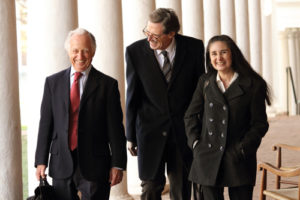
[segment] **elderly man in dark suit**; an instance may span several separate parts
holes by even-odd
[[[84,29],[79,28],[70,32],[66,40],[65,46],[73,66],[46,78],[44,93],[41,108],[41,114],[35,160],[36,171],[36,175],[38,179],[45,176],[45,170],[48,165],[48,158],[50,152],[49,170],[49,174],[53,179],[53,184],[58,200],[71,200],[80,199],[77,195],[78,191],[81,192],[83,200],[102,200],[109,199],[110,187],[121,182],[123,171],[126,167],[127,158],[126,153],[126,142],[122,118],[123,117],[120,102],[120,98],[117,81],[110,77],[96,70],[91,64],[96,48],[96,42],[94,36]]]
[[[172,200],[186,200],[191,198],[191,184],[187,179],[192,160],[192,153],[187,144],[183,119],[184,114],[189,104],[196,86],[199,77],[204,71],[204,52],[203,41],[178,34],[180,27],[178,18],[172,9],[159,8],[151,13],[146,27],[143,31],[147,38],[136,42],[127,47],[126,51],[127,71],[127,75],[126,130],[126,134],[128,142],[128,149],[133,156],[138,156],[139,177],[142,181],[142,194],[141,199],[146,200],[154,200],[161,199],[161,195],[166,181],[165,176],[165,164],[167,164],[167,173],[170,183],[170,195]]]

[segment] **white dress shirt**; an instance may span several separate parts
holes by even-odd
[[[219,88],[222,92],[223,94],[226,90],[225,87],[223,83],[220,78],[219,74],[217,72],[216,81]],[[228,89],[233,82],[238,78],[238,73],[236,72],[234,72],[234,74],[230,81],[230,82],[227,89]]]
[[[176,43],[174,37],[173,39],[169,46],[164,50],[155,50],[155,55],[159,64],[162,69],[164,61],[164,55],[160,52],[164,51],[167,51],[168,53],[168,57],[172,66],[173,66],[174,62],[175,55],[176,51]]]
[[[90,65],[85,71],[81,72],[82,74],[82,75],[79,80],[79,85],[80,95],[80,99],[82,95],[86,84],[87,78],[88,80],[88,76],[92,66]],[[76,71],[75,70],[73,66],[71,67],[70,76],[70,89],[71,89],[73,81],[74,81],[74,76]]]

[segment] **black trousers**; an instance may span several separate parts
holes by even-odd
[[[245,185],[247,186],[231,187],[228,188],[230,200],[252,200],[253,192],[253,186],[251,185]],[[202,188],[203,196],[205,200],[224,200],[224,187],[203,186],[202,186],[201,185]]]
[[[167,174],[170,184],[170,198],[173,200],[191,200],[191,183],[188,179],[188,175],[191,163],[185,163],[182,158],[182,156],[178,147],[175,143],[168,143],[165,149],[164,156],[160,164],[160,166],[156,176],[154,180],[142,180],[141,187],[142,185],[142,191],[141,200],[161,200],[161,194],[164,188],[166,182],[165,173],[165,168],[167,168]]]
[[[53,179],[53,186],[55,190],[56,196],[57,199],[62,200],[79,200],[78,193],[79,190],[81,193],[81,200],[107,200],[109,199],[110,189],[110,185],[107,179],[107,182],[96,181],[96,182],[87,180],[81,175],[77,162],[77,153],[75,149],[72,153],[73,160],[74,164],[74,170],[73,174],[70,178],[64,179]]]

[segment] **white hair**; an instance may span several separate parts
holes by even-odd
[[[91,45],[94,52],[96,51],[96,41],[94,35],[85,29],[81,28],[77,28],[73,30],[72,30],[69,32],[64,44],[64,46],[67,52],[70,50],[70,40],[73,35],[81,35],[88,34],[91,40]]]

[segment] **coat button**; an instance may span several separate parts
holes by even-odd
[[[213,103],[211,101],[209,104],[209,107],[213,108],[211,107],[213,107]]]
[[[224,118],[222,121],[222,124],[226,125],[224,124],[226,124],[226,120]]]
[[[208,146],[208,148],[211,148],[212,146],[213,145],[209,143]]]
[[[226,112],[226,108],[227,109],[225,105],[223,107],[224,112],[225,110]]]
[[[220,146],[220,151],[223,151],[224,148],[222,147],[224,146]]]
[[[210,130],[208,133],[211,137],[213,134]]]
[[[201,119],[201,115],[199,113],[197,116],[199,120]]]
[[[163,136],[167,136],[167,132],[165,131],[163,132],[162,133]]]
[[[209,121],[212,122],[215,120],[213,118],[209,118]]]
[[[222,131],[221,136],[223,139],[224,137],[224,133]]]

